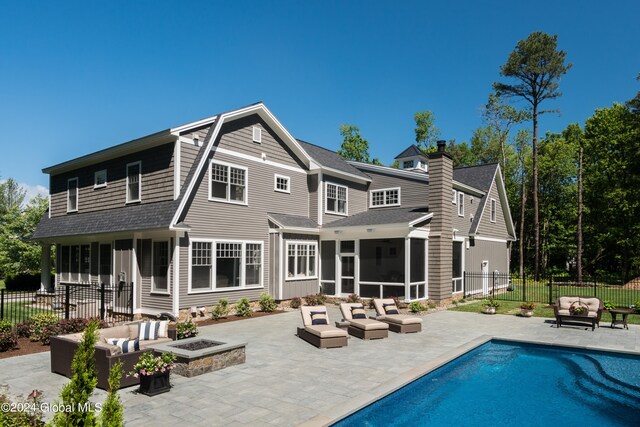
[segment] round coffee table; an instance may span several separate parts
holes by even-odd
[[[610,309],[609,311],[611,315],[612,320],[611,324],[611,328],[614,328],[617,324],[622,324],[624,329],[628,329],[627,319],[629,314],[635,313],[633,309],[623,308],[617,308],[615,309]],[[617,316],[619,313],[622,317],[622,320],[617,320]]]

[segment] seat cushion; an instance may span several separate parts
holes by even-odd
[[[131,338],[129,332],[129,325],[122,325],[120,326],[116,326],[109,328],[99,329],[99,334],[100,338]]]
[[[579,300],[578,299],[577,297],[561,297],[558,299],[559,309],[566,310],[568,310],[573,303]]]
[[[384,330],[389,328],[388,324],[386,323],[371,319],[363,319],[352,319],[349,324],[359,329],[366,330]]]
[[[154,346],[163,343],[172,341],[171,338],[159,338],[156,340],[150,340],[140,341],[139,344],[141,350],[143,350]]]
[[[422,323],[422,318],[409,315],[403,315],[399,314],[397,315],[386,315],[382,318],[386,321],[398,324],[404,325],[413,324],[417,324]]]
[[[347,337],[348,335],[347,331],[342,329],[337,328],[331,325],[312,325],[310,326],[305,326],[306,331],[321,338],[328,338]]]
[[[568,308],[566,309],[560,309],[558,310],[558,314],[562,315],[566,315],[566,316],[570,315],[569,309]]]
[[[586,305],[590,313],[594,311],[594,313],[598,311],[600,304],[600,300],[597,298],[580,298],[580,302],[582,305]]]

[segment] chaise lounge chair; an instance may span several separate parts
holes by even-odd
[[[377,315],[376,320],[388,323],[390,331],[400,333],[407,333],[420,332],[422,329],[422,319],[419,317],[408,315],[399,314],[394,299],[375,299],[373,300]]]
[[[349,323],[347,330],[349,334],[362,339],[379,339],[388,337],[389,324],[387,323],[372,319],[367,318],[363,305],[359,303],[341,303],[340,307],[344,320]]]
[[[329,324],[329,320],[326,307],[324,306],[302,306],[301,311],[303,322],[303,328],[297,327],[297,335],[301,338],[313,345],[319,348],[331,348],[347,346],[348,335],[346,331]]]

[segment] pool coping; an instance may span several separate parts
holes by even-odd
[[[482,335],[451,350],[428,362],[399,375],[393,379],[377,386],[361,397],[352,399],[341,405],[335,406],[330,410],[316,416],[297,426],[302,427],[325,427],[337,422],[394,392],[423,376],[458,358],[476,348],[493,340],[529,344],[614,353],[640,356],[640,352],[623,349],[617,349],[596,345],[574,345],[531,339],[518,339],[488,335]]]

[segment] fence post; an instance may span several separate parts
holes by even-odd
[[[549,277],[549,304],[553,304],[553,277],[551,274]]]
[[[0,319],[4,319],[4,303],[5,289],[1,289],[3,290],[0,290]]]
[[[100,289],[100,319],[104,321],[105,315],[105,286],[104,282],[101,282]]]
[[[598,298],[597,297],[597,281],[595,275],[594,278],[593,285],[594,297]]]
[[[527,275],[523,274],[522,281],[522,301],[525,302],[527,301],[526,294],[526,276]]]
[[[65,285],[65,319],[69,320],[70,308],[70,289],[69,284]]]
[[[464,271],[463,278],[463,297],[466,298],[467,294],[467,271]]]

